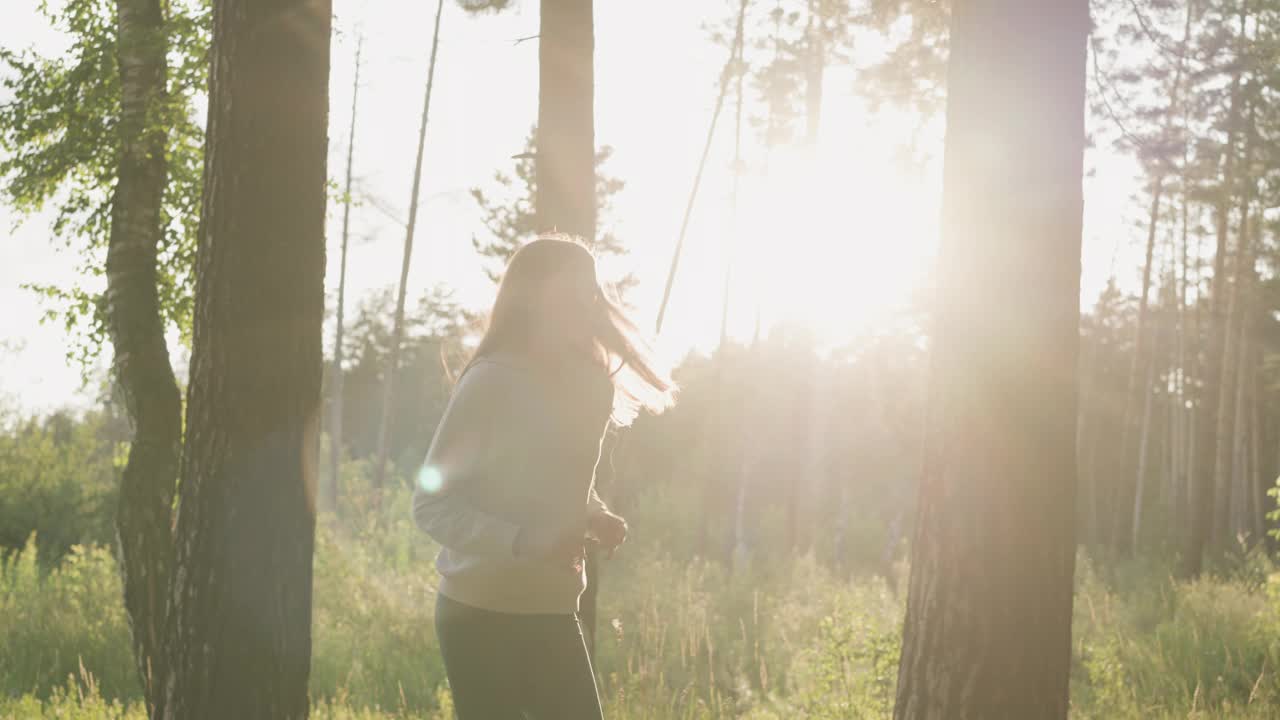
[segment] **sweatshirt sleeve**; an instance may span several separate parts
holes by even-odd
[[[495,557],[512,557],[519,527],[514,524],[478,509],[466,497],[462,489],[482,471],[484,458],[490,451],[494,419],[500,407],[501,389],[490,366],[479,364],[467,371],[459,383],[440,423],[414,486],[412,509],[415,524],[442,545],[460,553]]]
[[[604,513],[609,511],[608,507],[599,496],[593,482],[589,495],[587,505],[587,518]]]

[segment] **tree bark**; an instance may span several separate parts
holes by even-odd
[[[392,341],[386,376],[384,380],[373,481],[375,504],[380,507],[381,495],[385,480],[385,471],[391,444],[391,421],[400,356],[404,333],[404,322],[408,275],[411,262],[419,200],[422,165],[437,56],[440,24],[445,0],[438,0],[433,33],[432,45],[422,111],[412,186],[393,325]]]
[[[536,183],[535,205],[536,225],[539,232],[556,231],[576,235],[588,240],[595,238],[596,224],[594,142],[593,0],[542,0],[539,43],[539,100],[535,163]]]
[[[135,658],[148,706],[155,707],[163,691],[165,663],[162,654],[165,596],[172,559],[171,510],[178,473],[182,432],[180,395],[168,353],[157,291],[157,253],[164,236],[162,207],[167,178],[165,117],[167,30],[160,0],[118,0],[117,5],[117,59],[120,75],[120,146],[106,261],[106,321],[113,347],[116,384],[124,400],[134,434],[122,477],[116,519],[119,562]]]
[[[1072,585],[1075,561],[1076,421],[1086,40],[1090,20],[1085,0],[973,0],[953,6],[948,88],[940,283],[932,351],[933,364],[924,461],[895,712],[895,719],[1066,718],[1071,647]]]
[[[163,717],[178,720],[277,720],[307,717],[318,430],[323,409],[321,399],[328,93],[331,6],[326,0],[215,0],[207,148],[202,216],[196,271],[196,300],[190,385],[176,537],[176,562],[168,623],[169,676]]]
[[[325,507],[329,512],[337,513],[343,438],[343,428],[342,424],[344,391],[344,327],[345,291],[349,236],[349,225],[353,187],[353,164],[363,37],[357,37],[351,113],[345,172],[345,191],[340,258],[340,270],[336,314],[336,323],[332,367],[332,381],[329,436],[330,444],[330,480],[325,493]]]

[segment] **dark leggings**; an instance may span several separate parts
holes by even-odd
[[[466,605],[438,594],[435,625],[458,720],[603,720],[593,672],[577,615],[522,615],[492,612]]]

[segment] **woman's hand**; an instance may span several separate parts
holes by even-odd
[[[514,552],[517,557],[546,563],[578,572],[582,571],[582,561],[585,556],[584,539],[578,532],[562,530],[555,532],[537,528],[522,527],[517,534],[514,545]]]
[[[611,555],[626,539],[628,527],[624,518],[607,511],[590,515],[588,522],[588,535],[599,543],[602,548],[608,551]]]

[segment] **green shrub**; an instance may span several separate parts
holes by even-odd
[[[40,559],[46,566],[66,554],[73,545],[103,545],[112,543],[117,479],[116,464],[123,449],[106,439],[106,418],[97,414],[91,414],[81,420],[62,415],[17,422],[0,435],[0,547],[0,554],[19,551],[33,532],[38,533]]]
[[[359,706],[421,710],[434,708],[445,676],[434,633],[433,616],[437,578],[434,568],[435,544],[411,524],[408,491],[391,492],[380,522],[361,522],[350,525],[320,523],[315,565],[312,689],[314,697],[345,699]]]
[[[1076,604],[1075,641],[1078,663],[1072,699],[1078,717],[1099,718],[1273,717],[1280,693],[1274,670],[1280,661],[1280,602],[1257,586],[1250,574],[1225,578],[1206,577],[1192,582],[1175,581],[1167,574],[1159,578],[1134,570],[1119,589],[1106,586],[1088,561],[1080,562]],[[1143,577],[1142,583],[1133,583],[1134,577]]]
[[[46,694],[62,686],[68,677],[83,678],[93,672],[95,686],[107,700],[137,697],[140,689],[134,669],[115,561],[106,549],[75,546],[55,567],[45,572],[37,561],[37,541],[33,533],[22,550],[0,563],[0,648],[0,689],[4,695]]]

